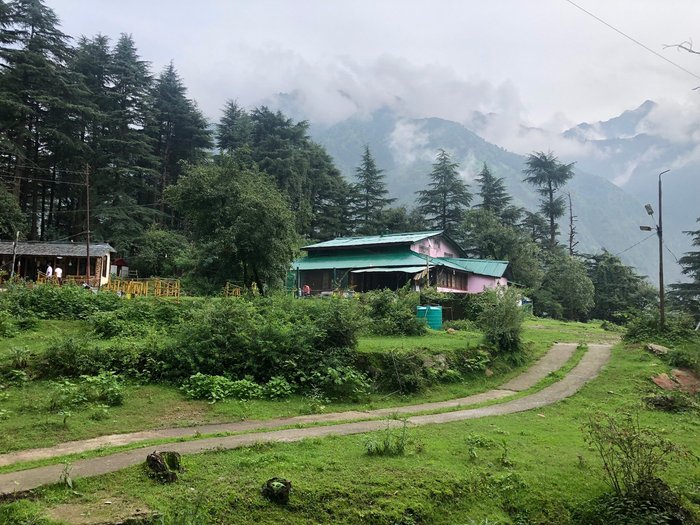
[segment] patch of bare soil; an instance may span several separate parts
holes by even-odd
[[[74,525],[144,525],[154,523],[157,514],[142,503],[131,502],[118,497],[112,498],[105,497],[96,502],[86,503],[70,503],[60,504],[47,510],[46,514],[48,518]]]
[[[697,394],[700,390],[700,379],[691,370],[683,369],[675,369],[671,371],[670,377],[667,373],[660,374],[652,378],[652,381],[658,386],[665,390],[671,391],[678,390],[690,394]]]

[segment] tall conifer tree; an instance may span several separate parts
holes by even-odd
[[[382,218],[382,211],[396,199],[385,197],[388,193],[382,169],[378,168],[368,146],[365,145],[360,166],[356,168],[356,176],[358,181],[354,186],[356,196],[355,215],[356,232],[363,234],[375,234],[380,233]]]
[[[467,184],[461,178],[457,170],[459,165],[451,161],[450,155],[444,150],[440,149],[430,175],[431,180],[427,190],[418,191],[418,199],[419,209],[433,227],[448,231],[454,231],[461,221],[464,213],[471,201],[472,197]]]

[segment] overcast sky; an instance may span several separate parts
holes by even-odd
[[[243,1],[211,0],[46,0],[61,18],[63,30],[74,37],[102,33],[115,38],[122,32],[132,33],[141,54],[158,71],[172,59],[192,95],[209,118],[216,118],[227,97],[251,107],[281,92],[295,92],[309,119],[330,122],[386,105],[398,107],[409,116],[438,116],[464,122],[473,110],[509,112],[526,124],[557,129],[574,122],[603,120],[640,104],[646,99],[686,102],[700,82],[614,32],[564,0],[360,1],[255,0]],[[700,0],[576,0],[579,5],[700,76],[700,56],[664,49],[663,45],[697,37],[700,49]]]

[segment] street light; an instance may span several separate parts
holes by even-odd
[[[671,171],[666,169],[658,174],[658,200],[659,218],[656,226],[656,230],[659,242],[659,322],[661,331],[665,328],[665,296],[664,281],[663,258],[663,238],[662,215],[662,175]],[[650,203],[645,205],[646,213],[653,217],[654,211]],[[651,231],[654,229],[650,226],[640,226],[640,230],[645,231]]]

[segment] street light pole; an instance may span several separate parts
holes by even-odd
[[[670,171],[671,170],[666,170],[658,174],[658,194],[659,216],[657,229],[657,233],[659,244],[659,296],[660,302],[659,304],[660,326],[661,331],[665,329],[665,298],[664,279],[663,256],[663,228],[662,189],[662,175]]]

